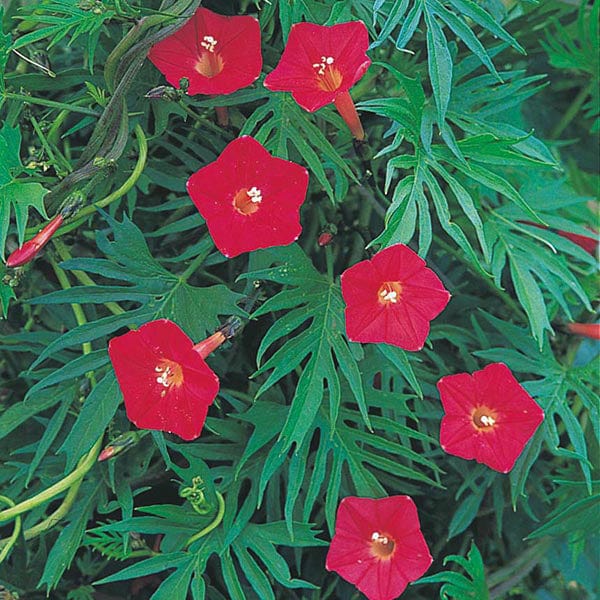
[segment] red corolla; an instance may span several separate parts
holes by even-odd
[[[216,161],[202,168],[191,176],[187,183],[188,193],[207,224],[210,233],[218,249],[227,257],[234,257],[242,253],[258,249],[290,244],[297,239],[301,232],[299,209],[305,199],[308,185],[308,172],[304,167],[292,162],[274,157],[258,142],[250,136],[242,136],[229,144]]]
[[[174,433],[186,441],[199,437],[209,408],[219,389],[219,379],[203,359],[226,338],[221,334],[213,334],[208,345],[202,342],[195,347],[191,339],[172,321],[161,319],[144,324],[137,330],[112,339],[109,344],[109,354],[123,397],[128,418],[139,428],[158,430]],[[218,342],[213,343],[213,337],[220,335]]]
[[[346,270],[341,277],[342,293],[347,306],[345,311],[346,329],[349,340],[360,342],[389,343],[407,350],[416,351],[422,348],[430,330],[430,321],[440,314],[450,300],[450,295],[438,277],[414,251],[402,244],[397,244],[378,252],[372,259],[360,262]]]
[[[416,506],[409,496],[394,496],[380,499],[345,497],[340,504],[337,515],[334,534],[326,559],[326,570],[334,571],[354,585],[371,600],[393,600],[401,594],[409,583],[418,579],[427,571],[432,562],[432,558],[421,530]]]
[[[181,79],[186,78],[189,82],[188,95],[207,94],[214,95],[229,94],[254,82],[260,74],[262,65],[260,26],[256,18],[248,16],[236,16],[228,17],[217,14],[205,8],[199,8],[187,23],[172,35],[154,45],[147,56],[173,86],[179,88]]]
[[[473,459],[503,473],[510,471],[527,443],[544,419],[544,414],[541,408],[517,381],[507,366],[502,363],[493,363],[471,375],[464,373],[443,377],[437,385],[445,412],[441,425],[440,442],[443,449],[450,454],[469,460]]]

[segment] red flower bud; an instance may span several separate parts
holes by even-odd
[[[7,266],[13,268],[23,265],[33,260],[36,256],[48,242],[63,222],[64,218],[62,214],[58,214],[39,232],[30,240],[26,242],[18,249],[11,253],[6,262]]]
[[[323,247],[329,245],[333,239],[333,234],[329,232],[322,232],[319,236],[317,242],[320,247]]]
[[[569,323],[566,327],[569,332],[578,335],[594,339],[600,339],[600,323]]]

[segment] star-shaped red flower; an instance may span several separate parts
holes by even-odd
[[[416,506],[409,496],[393,496],[381,499],[345,497],[338,508],[334,535],[326,559],[326,570],[334,571],[354,585],[371,600],[393,600],[401,594],[409,583],[418,579],[427,571],[433,561],[420,527]]]
[[[227,257],[234,257],[242,253],[258,249],[290,244],[297,239],[301,231],[299,209],[305,198],[308,185],[308,171],[296,163],[274,157],[258,142],[250,136],[242,136],[229,144],[216,161],[202,168],[191,176],[187,183],[188,192],[195,205],[206,221],[209,231],[218,249]]]
[[[450,454],[469,460],[473,459],[503,473],[510,471],[527,443],[543,420],[545,415],[540,407],[517,381],[506,365],[502,363],[493,363],[471,375],[464,373],[443,377],[437,385],[445,412],[441,425],[440,442],[443,449]]]
[[[109,344],[109,354],[123,397],[128,418],[139,428],[158,430],[174,433],[185,440],[192,440],[199,436],[203,427],[209,407],[212,403],[219,389],[219,381],[216,375],[206,364],[199,351],[195,350],[192,340],[174,323],[164,318],[144,324],[137,330],[112,339]]]
[[[360,342],[389,343],[407,350],[416,351],[421,349],[429,333],[429,322],[442,312],[451,296],[436,275],[416,253],[403,244],[397,244],[378,252],[372,259],[360,262],[345,271],[341,277],[342,293],[347,306],[345,311],[346,329],[349,340]]]
[[[173,86],[179,88],[180,80],[185,77],[189,80],[188,95],[207,94],[214,95],[229,94],[254,82],[260,74],[262,65],[260,25],[254,17],[246,16],[225,17],[204,8],[199,8],[187,23],[172,35],[154,45],[149,52],[149,58]]]
[[[366,26],[360,20],[329,26],[323,26],[305,22],[293,24],[286,47],[278,65],[265,79],[264,85],[269,89],[275,91],[289,91],[298,104],[307,111],[313,112],[326,105],[334,102],[355,136],[359,139],[365,138],[348,91],[366,72],[371,63],[366,53],[369,46],[368,32]]]

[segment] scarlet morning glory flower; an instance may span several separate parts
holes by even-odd
[[[123,394],[127,416],[138,428],[158,430],[174,433],[185,440],[192,440],[200,435],[208,410],[219,389],[219,379],[203,359],[227,338],[219,331],[196,346],[188,336],[172,321],[161,319],[144,324],[137,330],[112,339],[109,344],[109,353],[119,385]]]
[[[401,594],[409,583],[418,579],[427,571],[433,561],[420,527],[416,506],[409,496],[393,496],[380,499],[345,497],[340,504],[337,515],[334,535],[326,559],[327,570],[336,572],[363,592],[369,600],[393,600]]]
[[[206,221],[209,231],[218,249],[227,257],[234,257],[242,253],[258,249],[290,244],[297,239],[301,231],[299,209],[305,198],[308,185],[308,171],[296,163],[274,157],[258,142],[250,136],[243,136],[231,141],[216,161],[202,168],[191,176],[187,183],[188,192],[195,205]]]
[[[397,244],[378,252],[372,259],[360,262],[345,271],[341,277],[342,293],[347,306],[345,311],[346,331],[349,339],[358,342],[388,343],[414,352],[422,348],[430,330],[429,322],[442,312],[450,299],[450,295],[438,277],[414,251],[402,244]]]
[[[149,52],[149,58],[163,74],[171,85],[178,88],[182,77],[189,80],[188,95],[209,94],[213,95],[228,94],[249,85],[257,79],[261,71],[262,65],[260,27],[256,18],[248,16],[238,16],[228,17],[217,14],[205,8],[199,8],[185,25],[170,36],[154,45]]]
[[[540,407],[517,381],[504,363],[493,363],[471,375],[464,373],[443,377],[437,385],[445,412],[441,425],[440,442],[443,449],[450,454],[469,460],[473,459],[503,473],[509,472],[527,443],[543,420],[545,415]]]
[[[323,26],[312,23],[297,23],[292,26],[285,49],[278,65],[265,79],[264,85],[269,89],[275,91],[289,91],[300,106],[309,112],[313,112],[324,106],[333,102],[356,138],[361,140],[365,137],[363,129],[348,90],[364,75],[372,61],[366,54],[369,44],[367,27],[360,20],[329,26]]]

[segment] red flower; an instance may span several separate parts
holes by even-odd
[[[261,144],[251,137],[243,136],[229,143],[216,161],[202,168],[191,176],[187,183],[188,192],[197,208],[206,221],[210,233],[218,249],[227,257],[234,257],[242,253],[258,249],[290,244],[300,236],[299,209],[305,198],[308,185],[308,172],[302,167],[292,162],[273,157]]]
[[[594,339],[600,339],[600,323],[568,323],[566,326],[568,331],[571,333],[582,336]]]
[[[208,410],[219,389],[219,379],[203,360],[207,353],[197,351],[189,337],[174,323],[164,318],[144,324],[137,330],[112,339],[109,344],[109,353],[123,396],[128,418],[139,428],[165,431],[174,433],[186,440],[192,440],[200,435]],[[222,342],[226,338],[221,334]],[[214,349],[214,343],[209,350]]]
[[[545,415],[540,407],[516,380],[507,366],[502,363],[493,363],[471,375],[464,373],[443,377],[437,385],[445,412],[441,425],[440,442],[443,449],[450,454],[469,460],[473,459],[503,473],[510,471],[527,443],[543,420]]]
[[[40,231],[31,239],[23,244],[21,247],[11,253],[6,262],[7,266],[13,268],[23,265],[33,260],[49,241],[55,232],[59,229],[64,220],[63,214],[58,214]]]
[[[267,88],[274,91],[289,91],[300,106],[309,112],[313,112],[326,105],[335,102],[336,106],[357,139],[364,139],[364,133],[348,91],[366,72],[371,62],[366,54],[369,44],[367,27],[360,20],[331,26],[323,26],[305,22],[293,24],[286,47],[278,65],[266,78],[264,83]]]
[[[326,569],[335,572],[354,585],[371,600],[393,600],[401,594],[409,583],[418,579],[427,571],[433,561],[420,527],[416,506],[409,496],[394,496],[381,499],[347,497],[342,500],[338,510],[334,535],[326,559]]]
[[[347,335],[350,340],[360,342],[385,342],[412,351],[421,350],[429,333],[429,322],[442,312],[451,296],[436,275],[416,253],[403,244],[397,244],[378,252],[372,259],[360,262],[345,271],[341,277],[342,293],[347,306],[345,313]]]
[[[255,18],[248,16],[225,17],[204,8],[199,8],[187,23],[172,35],[153,46],[149,53],[150,60],[163,74],[171,85],[178,88],[182,78],[189,79],[188,95],[209,94],[213,95],[228,94],[253,83],[258,77],[262,68],[260,29],[259,23]]]

